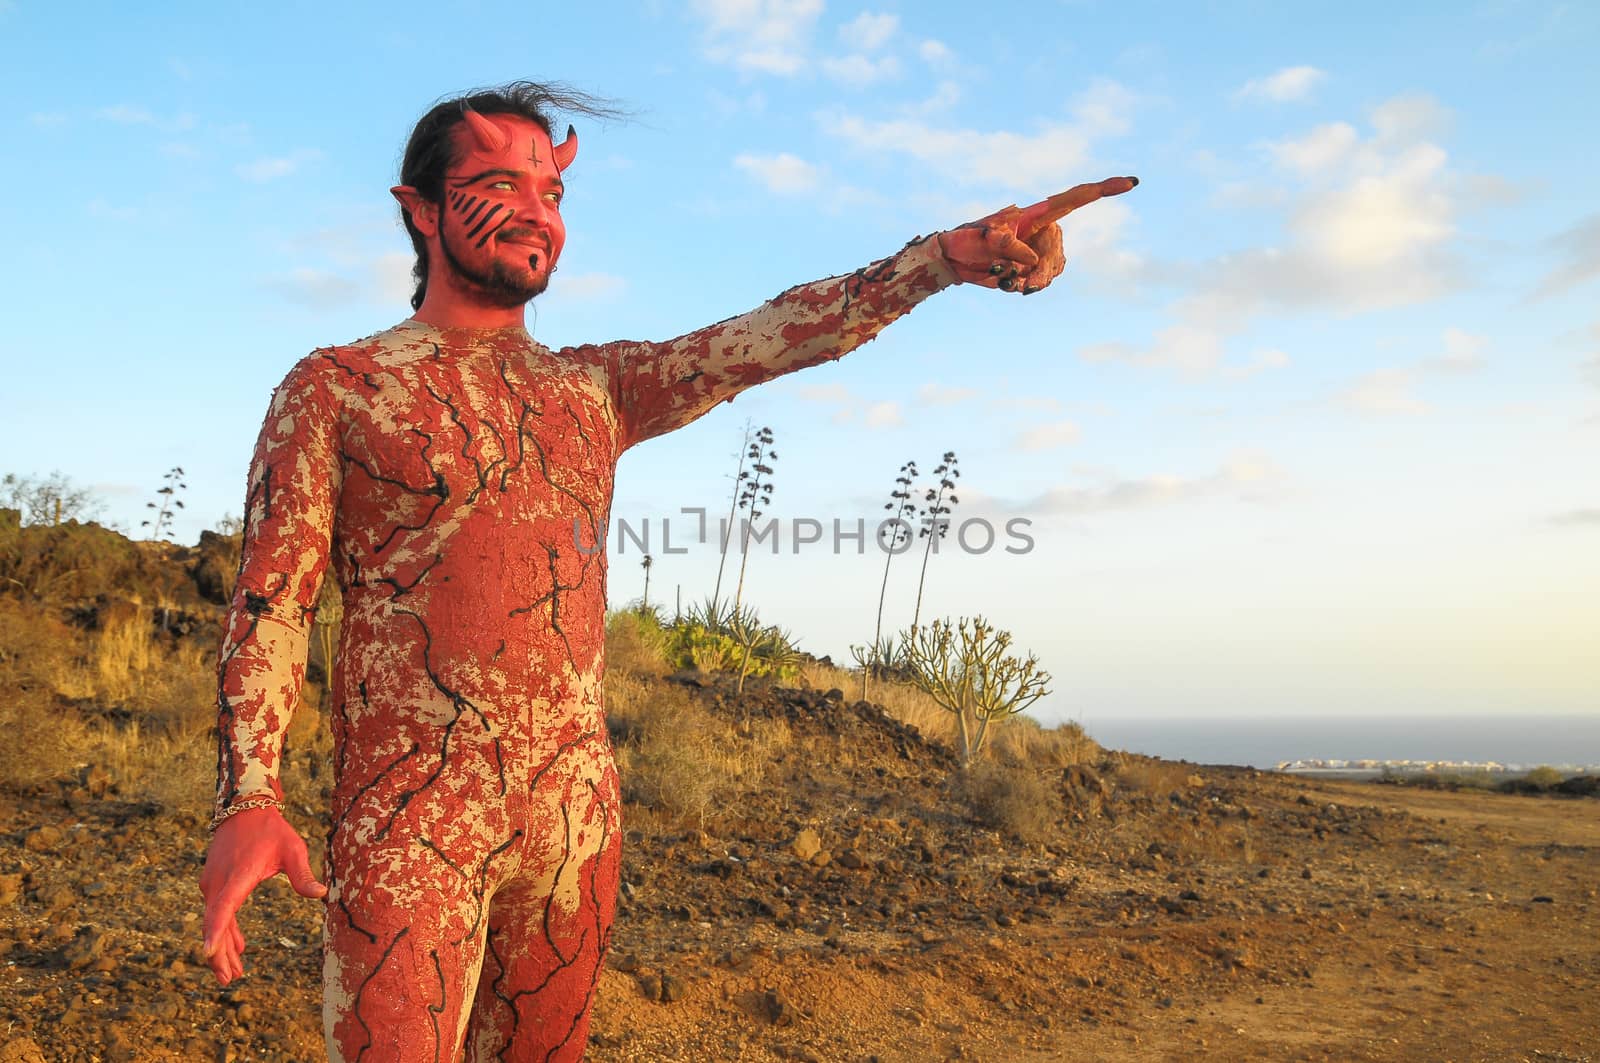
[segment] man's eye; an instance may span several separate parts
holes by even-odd
[[[552,203],[559,206],[564,197],[561,193],[551,192],[553,193],[547,193],[545,198]]]
[[[499,189],[514,190],[514,184],[506,180],[500,180],[492,183],[489,187],[492,189]]]

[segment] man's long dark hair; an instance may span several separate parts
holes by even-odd
[[[562,84],[519,81],[496,87],[477,90],[438,101],[416,124],[406,145],[401,165],[400,184],[414,187],[428,201],[443,204],[444,180],[448,168],[457,161],[453,133],[469,109],[484,115],[512,115],[532,121],[553,137],[552,117],[556,114],[580,114],[603,119],[622,118],[626,113],[606,100],[589,95]],[[402,208],[402,219],[413,244],[416,258],[412,273],[417,284],[411,300],[413,309],[420,308],[426,293],[430,265],[426,244],[408,211]]]

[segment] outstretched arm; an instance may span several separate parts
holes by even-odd
[[[1030,293],[1048,285],[1065,267],[1058,219],[1079,206],[1133,188],[1137,179],[1115,178],[1075,188],[1027,208],[1011,207],[954,230],[911,241],[897,253],[850,274],[794,287],[753,311],[662,343],[617,342],[603,347],[622,430],[622,448],[681,427],[749,387],[802,368],[838,358],[865,343],[928,296],[954,283],[964,282]]]
[[[264,879],[285,870],[298,891],[313,897],[326,892],[309,873],[304,843],[282,817],[279,766],[283,740],[303,682],[309,630],[328,555],[339,476],[337,403],[319,369],[326,368],[319,357],[301,361],[275,392],[257,443],[250,471],[241,566],[219,656],[219,740],[214,835],[200,883],[205,900],[205,942],[209,963],[224,985],[243,970],[239,956],[245,946],[234,916],[251,890]]]

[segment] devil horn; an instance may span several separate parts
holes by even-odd
[[[578,148],[578,141],[576,135],[575,128],[569,124],[565,141],[553,147],[554,160],[558,171],[563,171],[572,163]]]
[[[494,153],[504,150],[510,143],[509,135],[484,116],[473,110],[468,109],[463,112],[464,121],[480,151],[487,153]]]

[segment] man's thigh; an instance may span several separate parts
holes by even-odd
[[[494,886],[494,846],[445,851],[428,839],[417,839],[342,854],[335,858],[325,927],[324,1024],[330,1060],[393,1063],[458,1059],[482,961],[487,920],[487,898]]]
[[[620,805],[615,772],[607,757],[603,764],[581,766],[563,779],[546,777],[533,801],[526,852],[518,875],[500,887],[492,900],[482,970],[466,1043],[468,1063],[496,1060],[581,1060],[587,1043],[590,1011],[613,920],[621,853]]]

